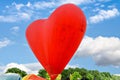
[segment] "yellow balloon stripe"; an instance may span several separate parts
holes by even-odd
[[[25,76],[25,78],[24,76],[22,80],[28,80],[28,79],[31,75],[32,74],[28,75]]]

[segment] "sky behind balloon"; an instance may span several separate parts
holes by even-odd
[[[24,1],[16,0],[4,0],[0,1],[0,74],[9,68],[14,66],[22,69],[28,72],[29,73],[37,73],[37,69],[38,70],[43,67],[38,63],[38,62],[28,45],[25,36],[25,31],[28,25],[35,20],[38,19],[46,18],[59,6],[66,3],[73,3],[77,5],[83,10],[87,20],[87,28],[85,36],[80,46],[76,52],[76,53],[67,66],[68,67],[83,67],[87,69],[96,69],[100,71],[107,71],[113,74],[120,74],[120,8],[119,3],[120,5],[120,0],[44,0],[22,0]]]

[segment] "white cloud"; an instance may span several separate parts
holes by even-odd
[[[23,70],[29,74],[37,74],[40,69],[44,69],[43,68],[39,63],[35,63],[23,64],[14,63],[10,63],[5,66],[1,66],[2,71],[1,69],[2,73],[4,73],[10,68],[11,68],[15,67],[20,69]]]
[[[28,63],[30,64],[25,64],[23,65],[29,69],[28,73],[32,73],[37,74],[40,69],[43,69],[42,65],[39,63]]]
[[[17,14],[18,16],[19,18],[20,16],[20,20],[23,19],[21,20],[27,19],[25,20],[30,20],[31,16],[30,14],[23,12]]]
[[[97,12],[101,10],[98,8],[92,10],[93,12]]]
[[[97,65],[104,66],[111,65],[116,66],[120,66],[120,39],[116,37],[104,37],[100,36],[95,38],[89,37],[86,36],[83,40],[79,48],[78,49],[77,54],[76,52],[76,57],[91,56],[92,56],[92,57],[96,63]]]
[[[78,64],[74,65],[70,65],[68,64],[65,68],[65,69],[72,68],[78,68],[80,66]]]
[[[100,2],[110,2],[112,0],[97,0]]]
[[[20,69],[23,70],[29,74],[38,74],[38,72],[40,69],[44,69],[43,68],[40,63],[34,63],[22,64],[14,63],[10,63],[5,66],[0,66],[0,74],[3,73],[4,73],[10,68],[14,68],[15,67]],[[65,69],[70,68],[75,68],[80,66],[78,65],[67,65]]]
[[[2,48],[8,46],[11,42],[12,41],[7,38],[3,38],[5,39],[0,40],[0,48]]]
[[[29,2],[26,4],[16,4],[15,2],[11,4],[13,5],[11,6],[15,6],[16,9],[19,10],[26,7],[32,9],[43,9],[50,8],[54,8],[63,4],[68,3],[72,3],[78,5],[90,3],[94,2],[94,0],[88,0],[90,1],[86,0],[53,0],[51,1],[42,1],[32,2],[34,3]],[[10,6],[5,6],[8,7]]]
[[[30,14],[23,12],[17,12],[14,14],[10,13],[10,15],[0,15],[0,22],[12,22],[23,21],[30,20],[31,16]]]
[[[117,6],[113,5],[109,5],[108,8],[111,8],[109,9],[114,8]]]
[[[5,69],[5,66],[0,66],[0,74],[2,74],[4,69]]]
[[[59,4],[72,3],[77,5],[89,3],[94,2],[94,0],[60,0]]]
[[[29,2],[26,4],[20,3],[18,4],[14,2],[10,5],[6,5],[5,10],[3,10],[2,14],[0,16],[0,22],[14,22],[23,21],[27,21],[31,19],[34,19],[32,20],[36,19],[37,16],[37,20],[39,18],[43,18],[47,16],[42,16],[45,14],[42,12],[47,11],[44,9],[48,9],[46,10],[50,9],[51,10],[47,12],[49,12],[62,4],[69,3],[73,3],[77,5],[89,3],[94,2],[91,0],[87,1],[89,0],[53,0],[51,1],[44,1],[32,2],[34,3]]]
[[[42,1],[44,2],[37,2],[33,4],[33,7],[38,9],[42,9],[54,7],[56,5],[55,2],[48,2]]]
[[[7,64],[4,70],[5,73],[9,68],[11,68],[15,67],[25,71],[29,71],[30,70],[26,68],[23,64],[12,63],[8,64]]]
[[[29,1],[27,4],[18,4],[14,2],[14,3],[11,4],[13,5],[7,5],[3,13],[3,15],[0,15],[0,22],[12,22],[25,21],[30,20],[32,15],[32,12],[28,11],[32,8],[30,8],[31,5]],[[29,8],[29,9],[28,10],[28,8]]]
[[[12,32],[12,34],[18,35],[16,34],[18,33],[20,28],[18,27],[20,26],[15,26],[10,29]]]
[[[32,5],[29,1],[26,5],[27,7],[31,7]]]
[[[14,6],[15,6],[16,9],[19,10],[23,7],[24,7],[24,4],[16,4],[15,2],[11,4]]]
[[[114,74],[112,75],[119,76],[120,76],[120,74]]]
[[[0,22],[13,22],[17,21],[17,18],[15,16],[11,15],[6,16],[2,15],[0,15]]]
[[[88,0],[90,1],[86,0],[53,0],[48,2],[44,1],[41,1],[33,3],[32,6],[35,8],[40,9],[53,8],[54,8],[60,5],[68,3],[72,3],[78,5],[90,3],[95,1],[93,0]]]
[[[25,4],[20,3],[18,4],[14,2],[14,3],[11,4],[13,5],[7,5],[6,8],[3,13],[5,15],[0,15],[0,22],[14,22],[23,21],[27,21],[33,19],[31,20],[42,18],[46,18],[46,16],[43,12],[47,11],[48,13],[45,14],[51,13],[56,7],[57,7],[63,4],[68,3],[72,3],[78,5],[91,3],[95,3],[97,1],[95,0],[52,0],[50,1],[42,1],[32,2],[34,3],[29,2]],[[94,16],[91,16],[89,20],[90,23],[96,23],[104,20],[107,19],[114,17],[119,15],[120,13],[118,10],[119,9],[114,8],[110,10],[99,10],[99,8],[97,9],[93,12],[98,12],[98,14]],[[99,2],[107,2],[111,0],[109,0],[99,0]],[[105,7],[104,6],[103,4],[99,5],[101,4],[99,3],[94,4],[97,5],[95,6],[100,5],[101,7]],[[49,11],[46,10],[50,9],[49,10]],[[84,8],[83,9],[84,11]]]
[[[99,13],[97,15],[93,16],[90,17],[89,22],[92,23],[97,23],[101,21],[115,17],[120,15],[120,11],[119,13],[118,9],[114,8],[110,10],[99,10]]]
[[[20,28],[21,27],[15,26],[10,29],[11,30],[14,32],[18,32]]]

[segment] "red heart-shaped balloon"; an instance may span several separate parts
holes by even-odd
[[[65,67],[66,65],[70,60],[73,55],[77,49],[84,35],[86,28],[86,19],[83,13],[80,8],[73,4],[65,4],[59,7],[50,15],[48,19],[45,19],[37,20],[30,24],[26,31],[26,36],[29,44],[32,50],[39,61],[43,66],[49,74],[50,75],[52,80],[54,80],[58,74],[60,74]]]

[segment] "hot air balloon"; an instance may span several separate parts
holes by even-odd
[[[35,75],[33,74],[28,74],[30,75],[26,75],[25,78],[24,76],[22,80],[47,80],[43,78]]]
[[[26,37],[29,45],[35,55],[39,61],[48,73],[50,75],[51,79],[51,80],[55,80],[55,79],[59,73],[60,74],[65,67],[68,63],[74,54],[82,40],[83,37],[86,30],[86,19],[84,14],[81,9],[77,6],[73,4],[64,4],[56,9],[47,19],[40,19],[35,21],[30,24],[26,30]]]

